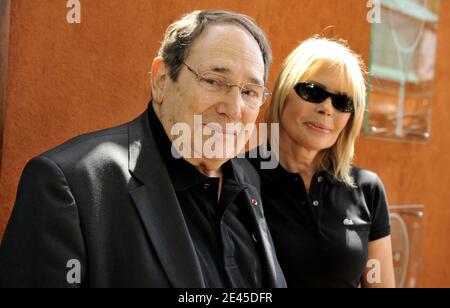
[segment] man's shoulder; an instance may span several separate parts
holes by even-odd
[[[70,139],[67,141],[55,147],[48,150],[40,155],[38,156],[44,156],[51,159],[58,160],[58,158],[66,156],[72,156],[78,153],[83,155],[102,147],[114,145],[117,146],[124,146],[127,140],[128,130],[127,132],[128,123],[122,125],[101,130],[80,135]]]
[[[261,183],[259,174],[257,170],[248,159],[242,158],[235,158],[234,157],[233,162],[241,170],[244,181],[257,187],[258,188],[260,187]]]
[[[134,123],[138,124],[143,115],[129,122],[117,126],[96,131],[77,136],[41,154],[35,158],[43,158],[50,159],[62,168],[80,166],[87,164],[93,165],[98,164],[104,164],[113,161],[124,162],[128,160],[129,127]]]

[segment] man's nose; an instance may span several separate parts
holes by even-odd
[[[221,112],[228,116],[231,119],[236,120],[240,120],[242,117],[242,107],[244,103],[242,97],[241,93],[241,89],[237,86],[232,86],[223,97],[223,103],[221,104],[222,108],[221,107]]]

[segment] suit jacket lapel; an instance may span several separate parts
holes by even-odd
[[[269,287],[274,288],[285,288],[286,284],[284,276],[275,253],[273,242],[269,232],[263,210],[260,194],[255,186],[249,183],[245,178],[243,170],[235,161],[232,161],[239,180],[246,184],[247,188],[244,192],[245,199],[248,205],[251,219],[254,226],[255,226],[257,238],[260,244],[262,261],[266,271]]]
[[[148,235],[154,247],[162,265],[173,287],[181,288],[190,287],[205,287],[199,262],[189,232],[179,205],[166,168],[160,155],[148,122],[148,114],[146,112],[129,125],[129,170],[142,184],[130,189],[130,193],[135,203]]]

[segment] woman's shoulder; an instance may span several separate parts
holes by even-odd
[[[350,172],[350,173],[354,180],[356,185],[360,188],[376,188],[384,190],[383,184],[378,174],[370,170],[361,168],[356,166],[352,166]]]
[[[387,199],[383,184],[379,177],[375,172],[357,167],[352,167],[351,173],[354,177],[355,182],[360,192],[364,198],[364,204],[366,205],[371,217],[371,229],[369,237],[369,241],[373,241],[388,236],[390,233],[390,228],[389,211]]]

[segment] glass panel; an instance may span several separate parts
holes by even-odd
[[[381,6],[380,23],[373,23],[372,28],[371,58],[368,103],[369,101],[369,111],[365,127],[365,136],[415,142],[427,142],[430,136],[432,95],[435,70],[437,39],[440,0],[380,0]]]
[[[393,256],[396,285],[399,288],[413,288],[419,286],[419,280],[421,260],[421,238],[424,209],[424,205],[405,205],[401,206],[390,206],[391,230]]]

